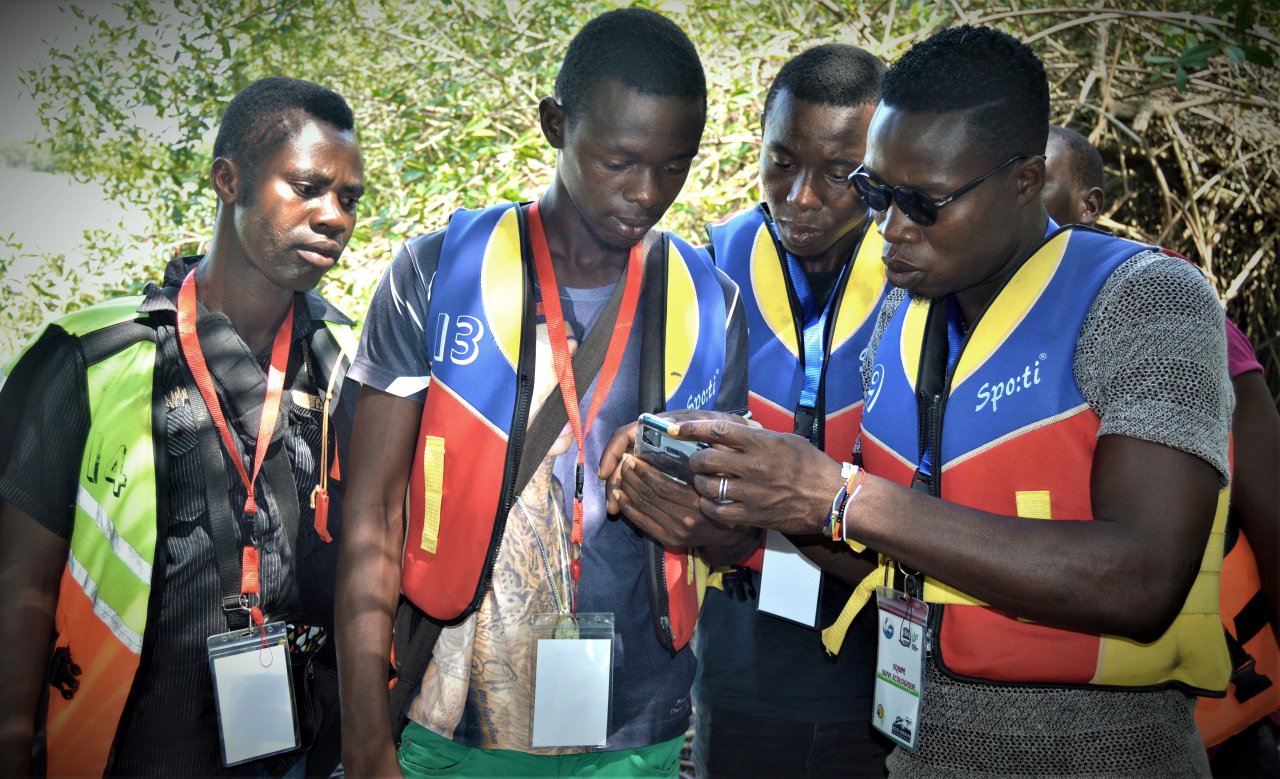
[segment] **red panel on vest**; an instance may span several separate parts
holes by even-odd
[[[899,460],[896,456],[869,437],[864,437],[862,441],[862,454],[864,466],[869,474],[892,481],[905,486],[911,483],[914,473],[914,468]]]
[[[948,605],[944,607],[944,617],[940,634],[941,658],[947,669],[962,676],[1016,682],[1041,683],[1045,682],[1087,684],[1095,676],[1100,636],[1016,621],[995,610],[981,607]]]
[[[495,543],[496,518],[507,453],[507,441],[480,417],[442,387],[427,393],[411,477],[410,506],[401,584],[405,596],[434,619],[450,622],[463,614],[475,598],[490,547]],[[445,459],[438,542],[434,555],[421,548],[424,505],[422,486],[424,441],[429,429],[431,435],[445,439]]]
[[[1098,417],[1088,410],[1017,436],[945,470],[942,481],[943,493],[949,501],[1008,516],[1017,516],[1016,494],[1020,491],[1048,491],[1053,518],[1092,519],[1089,483]],[[1089,683],[1096,673],[1099,636],[1019,621],[997,610],[968,606],[946,606],[941,631],[942,658],[946,666],[959,675],[1016,682]]]
[[[47,719],[48,759],[48,776],[99,776],[103,773],[114,736],[139,663],[139,657],[122,644],[94,612],[92,602],[68,572],[64,571],[57,607],[58,646],[68,646],[73,662],[81,667],[80,686],[71,700],[66,700],[55,691],[50,690]]]
[[[793,413],[785,412],[754,393],[750,393],[748,399],[748,408],[751,414],[751,418],[767,429],[777,432],[790,433],[794,431],[795,423]]]
[[[677,651],[683,648],[691,639],[697,619],[699,610],[695,575],[689,570],[690,560],[687,550],[681,549],[674,550],[664,549],[665,582],[669,600],[669,611],[672,629],[674,647]]]
[[[1099,425],[1097,416],[1088,410],[1068,418],[1010,439],[945,470],[942,479],[943,496],[951,502],[1007,516],[1017,516],[1016,493],[1020,491],[1049,491],[1054,518],[1091,519],[1090,478],[1095,436]]]
[[[863,404],[859,403],[854,406],[836,414],[827,416],[824,431],[824,450],[829,456],[838,461],[851,461],[853,454],[854,445],[860,426]]]

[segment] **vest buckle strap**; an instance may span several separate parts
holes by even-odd
[[[1233,670],[1229,681],[1235,686],[1234,695],[1239,703],[1244,703],[1272,686],[1273,682],[1270,678],[1257,672],[1254,658],[1250,657],[1245,664]]]
[[[79,689],[80,685],[79,677],[82,672],[80,667],[72,661],[68,646],[60,646],[55,649],[50,658],[47,674],[48,682],[61,696],[65,700],[71,700]]]
[[[235,593],[224,596],[222,600],[222,607],[224,612],[249,612],[260,604],[259,593]]]

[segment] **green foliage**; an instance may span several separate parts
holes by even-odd
[[[145,279],[151,276],[145,260],[127,260],[110,251],[91,250],[73,258],[60,254],[50,256],[29,252],[11,235],[0,235],[0,296],[5,302],[0,312],[0,363],[9,358],[40,325],[65,312],[78,309],[115,296],[140,293]],[[101,231],[88,231],[84,238],[85,245],[92,247],[106,244],[108,236]]]
[[[1221,0],[1216,7],[1218,19],[1199,18],[1191,30],[1169,25],[1163,29],[1165,46],[1180,55],[1151,54],[1146,57],[1147,62],[1160,66],[1150,75],[1150,81],[1158,81],[1172,74],[1176,89],[1185,93],[1191,74],[1205,69],[1213,58],[1225,57],[1237,65],[1249,63],[1268,68],[1274,67],[1277,48],[1275,39],[1268,36],[1250,36],[1256,17],[1253,0]],[[1220,21],[1229,14],[1232,24],[1228,27]]]
[[[430,3],[391,0],[176,0],[171,3],[121,0],[118,23],[105,21],[107,5],[66,8],[90,39],[74,49],[54,51],[23,78],[53,139],[50,151],[58,169],[101,184],[112,197],[146,211],[152,227],[142,236],[100,236],[94,262],[49,261],[42,278],[64,277],[73,293],[58,300],[67,309],[157,274],[168,256],[197,251],[210,230],[215,200],[206,180],[213,131],[230,96],[256,78],[285,74],[319,81],[347,97],[356,112],[369,189],[351,247],[323,289],[342,308],[359,317],[396,245],[410,235],[441,227],[455,208],[536,196],[550,179],[555,159],[537,127],[537,100],[550,92],[563,49],[581,23],[618,3],[580,3],[561,0],[454,0]],[[986,1],[873,0],[869,2],[769,0],[648,1],[687,30],[703,57],[710,86],[709,116],[699,159],[663,226],[697,239],[703,224],[757,200],[758,115],[769,80],[785,60],[809,45],[833,40],[861,45],[889,61],[938,28],[960,23],[994,24],[1030,42],[1047,62],[1057,121],[1079,124],[1103,150],[1122,190],[1108,213],[1111,229],[1176,246],[1206,268],[1260,344],[1280,342],[1274,328],[1276,263],[1265,237],[1276,232],[1280,207],[1271,191],[1277,179],[1276,10],[1272,0],[1222,0],[1211,17],[1193,0],[1100,0],[1093,6],[1026,0],[1014,6]],[[14,321],[29,330],[51,307],[40,305],[18,309]],[[26,258],[0,263],[7,300],[13,266]]]

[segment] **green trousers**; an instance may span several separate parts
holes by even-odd
[[[633,749],[562,755],[537,755],[511,750],[473,748],[453,742],[411,721],[404,731],[398,754],[400,766],[405,777],[449,776],[462,777],[665,777],[676,779],[679,771],[679,753],[684,741],[683,736],[659,744]]]

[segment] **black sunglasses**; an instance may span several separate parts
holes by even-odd
[[[1043,155],[1020,154],[1009,159],[990,171],[941,198],[934,199],[914,188],[905,186],[890,187],[875,178],[861,166],[850,175],[849,180],[871,209],[878,212],[887,211],[891,204],[896,202],[903,214],[919,225],[928,226],[936,222],[938,210],[978,186],[988,178],[1017,161],[1033,157],[1044,159]]]

